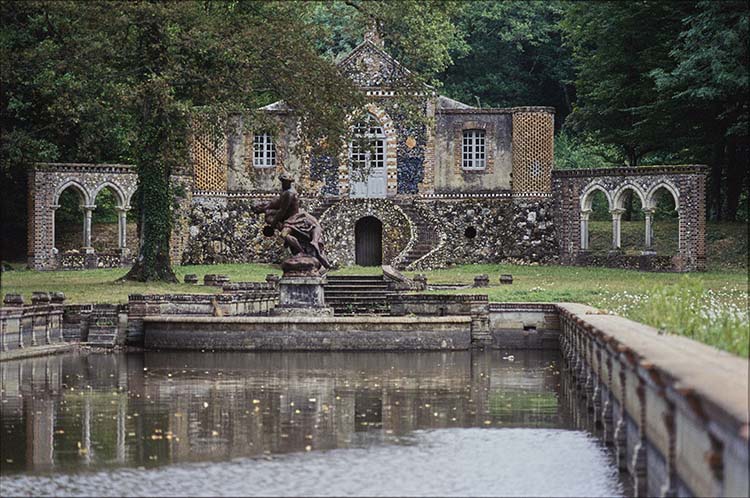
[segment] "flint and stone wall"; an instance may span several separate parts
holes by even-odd
[[[396,264],[417,241],[417,220],[402,206],[407,205],[429,223],[427,229],[437,234],[433,250],[409,269],[427,269],[467,263],[493,263],[507,261],[534,262],[552,262],[558,257],[551,201],[549,197],[514,198],[508,193],[501,197],[428,198],[419,200],[365,199],[346,199],[330,204],[319,217],[324,233],[328,257],[334,264],[351,265],[355,260],[355,223],[364,216],[374,216],[383,223],[383,264]],[[263,216],[252,213],[252,204],[261,199],[244,196],[195,196],[188,228],[190,234],[182,260],[183,264],[203,264],[237,262],[261,262],[278,263],[285,257],[286,251],[277,237],[263,237]],[[302,207],[310,212],[316,212],[319,200],[302,198]]]
[[[700,165],[681,166],[655,166],[632,168],[619,168],[554,171],[552,175],[555,220],[560,260],[563,264],[590,265],[602,265],[624,268],[683,271],[705,270],[706,257],[706,191],[707,167]],[[655,193],[662,187],[672,194],[679,217],[679,253],[667,263],[664,258],[659,259],[644,240],[644,258],[628,256],[613,247],[612,253],[606,256],[594,254],[586,249],[585,236],[591,195],[598,190],[605,193],[613,219],[613,229],[617,230],[620,215],[623,211],[622,199],[625,192],[630,191],[639,198],[647,218],[652,216],[655,205]]]

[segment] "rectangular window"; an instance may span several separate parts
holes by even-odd
[[[276,166],[276,150],[272,135],[265,133],[254,134],[253,147],[253,166],[259,168],[270,168]]]
[[[485,138],[485,130],[475,129],[473,130],[463,130],[462,157],[462,168],[465,170],[484,170],[486,165]]]

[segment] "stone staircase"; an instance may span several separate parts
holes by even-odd
[[[324,289],[326,305],[333,308],[335,316],[365,314],[385,315],[389,314],[388,296],[395,294],[394,291],[389,290],[388,282],[380,275],[356,276],[344,276],[328,275]]]
[[[403,270],[407,269],[409,265],[416,261],[434,249],[438,243],[438,235],[431,223],[427,220],[419,213],[411,202],[400,202],[398,205],[410,219],[416,228],[417,236],[415,243],[410,250],[401,261],[397,265],[397,270]]]

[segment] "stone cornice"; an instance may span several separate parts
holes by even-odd
[[[471,114],[509,114],[529,112],[555,113],[554,107],[538,106],[525,106],[523,107],[499,108],[493,108],[445,109],[440,109],[435,112],[438,114],[454,114],[458,115]]]
[[[584,177],[593,177],[597,178],[609,176],[639,176],[650,175],[673,174],[708,174],[708,166],[696,164],[688,164],[686,165],[663,165],[632,167],[606,168],[594,168],[567,170],[553,170],[552,174],[553,178]]]

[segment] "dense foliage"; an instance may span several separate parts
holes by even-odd
[[[360,42],[366,30],[377,26],[389,52],[415,72],[416,81],[430,83],[448,96],[479,106],[549,105],[557,108],[557,166],[566,168],[666,163],[703,163],[711,165],[710,214],[714,219],[747,219],[748,109],[748,5],[741,1],[542,2],[370,1],[289,2],[211,0],[183,2],[77,2],[7,1],[0,3],[0,54],[2,65],[0,97],[0,164],[3,229],[6,240],[23,240],[24,220],[17,207],[25,205],[27,167],[35,161],[129,162],[138,165],[142,244],[140,257],[130,276],[139,279],[173,279],[167,256],[175,192],[168,179],[187,164],[187,136],[199,110],[202,120],[221,127],[223,118],[236,111],[248,112],[282,98],[297,110],[304,136],[299,146],[336,148],[345,132],[345,116],[362,105],[363,97],[336,71],[335,60]]]

